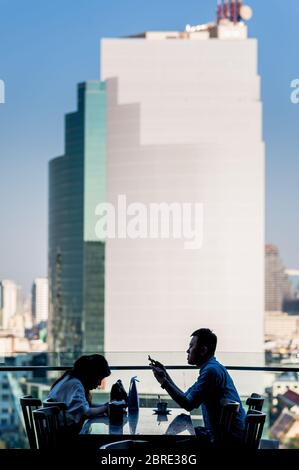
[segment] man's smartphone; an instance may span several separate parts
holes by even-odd
[[[148,359],[151,364],[149,365],[155,366],[156,365],[156,361],[153,359],[152,359],[150,355],[148,355]]]
[[[150,355],[148,355],[148,359],[150,362],[150,366],[152,366],[156,368],[162,369],[165,373],[166,371],[166,369],[164,365],[158,361],[157,361],[153,359],[152,359]]]

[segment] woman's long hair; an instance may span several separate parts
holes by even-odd
[[[108,377],[111,373],[107,360],[102,355],[96,354],[91,355],[85,355],[76,360],[72,368],[68,370],[59,378],[52,384],[51,389],[64,378],[67,376],[70,378],[76,378],[81,381],[85,391],[85,395],[87,400],[90,405],[91,403],[91,397],[90,390],[97,387],[95,386],[99,383],[102,378]]]

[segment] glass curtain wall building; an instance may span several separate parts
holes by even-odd
[[[106,103],[105,84],[97,81],[78,84],[78,108],[76,112],[67,114],[65,118],[65,155],[51,160],[49,167],[49,336],[49,351],[81,353],[82,349],[86,352],[103,351],[104,317],[104,244],[97,239],[95,233],[95,207],[105,200],[106,132]]]

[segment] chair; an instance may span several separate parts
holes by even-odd
[[[278,441],[280,440],[270,439],[262,439],[260,440],[259,449],[279,449],[280,442]]]
[[[148,447],[150,443],[149,441],[139,440],[124,440],[122,441],[118,441],[110,443],[103,445],[98,449],[103,450],[112,450],[119,449],[123,450],[138,449],[143,449]]]
[[[28,439],[30,448],[33,449],[37,449],[37,444],[35,428],[33,416],[33,411],[40,407],[42,403],[41,400],[34,398],[29,395],[27,395],[20,398],[20,404],[22,411],[24,419],[25,426]]]
[[[57,449],[59,444],[59,434],[61,427],[59,420],[59,415],[61,410],[55,406],[50,407],[40,408],[32,412],[33,416],[35,425],[38,444],[38,449]]]
[[[217,434],[215,437],[215,447],[222,447],[229,443],[229,440],[231,436],[231,431],[234,417],[239,410],[240,406],[240,403],[224,399],[220,401],[222,406],[219,424]]]
[[[43,401],[43,407],[54,407],[52,406],[58,407],[60,411],[61,421],[63,426],[66,427],[67,427],[67,423],[66,416],[67,405],[63,402],[57,402],[50,398]]]
[[[266,417],[266,414],[256,410],[250,410],[247,415],[245,419],[244,440],[244,446],[248,449],[253,450],[258,449],[260,442],[261,438]]]
[[[264,403],[264,399],[261,395],[254,393],[252,393],[250,397],[246,400],[246,405],[248,405],[248,409],[247,413],[248,413],[252,410],[262,411],[263,403]]]

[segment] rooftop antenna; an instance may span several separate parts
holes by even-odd
[[[251,7],[244,5],[242,0],[217,0],[217,23],[219,23],[221,19],[227,19],[231,21],[235,24],[241,21],[249,21],[251,18],[253,13]]]
[[[240,13],[241,13],[242,4],[242,0],[236,0],[236,22],[240,21],[241,17]]]
[[[225,19],[229,19],[229,0],[224,0],[224,8],[223,15]]]
[[[235,25],[238,21],[238,15],[239,1],[237,0],[233,0],[233,2],[231,4],[231,18]]]
[[[217,0],[217,23],[219,23],[219,22],[223,17],[223,0]]]
[[[230,21],[233,22],[234,20],[234,14],[235,0],[229,0],[229,6],[228,4],[229,11],[228,16]]]

